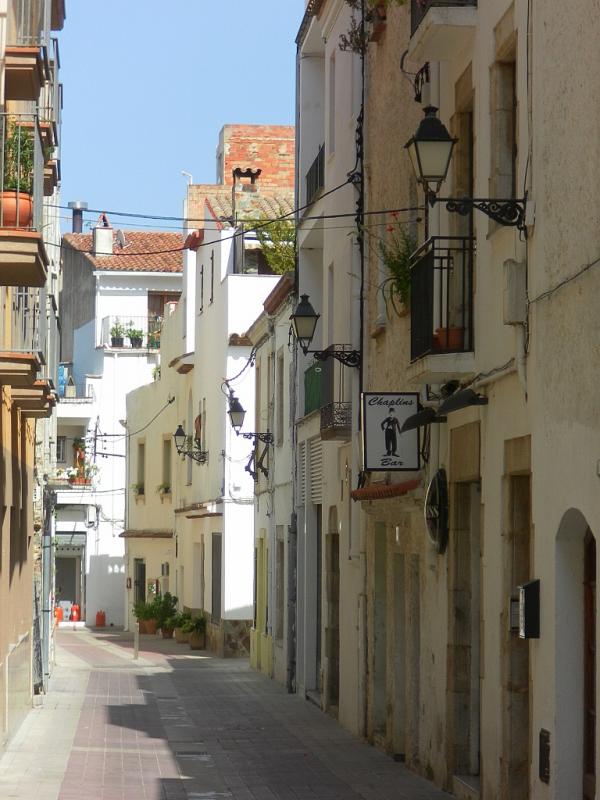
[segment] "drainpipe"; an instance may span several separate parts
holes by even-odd
[[[44,692],[46,692],[50,670],[50,642],[52,626],[52,618],[53,610],[51,602],[52,584],[52,569],[54,557],[53,536],[55,493],[44,486],[44,528],[42,540],[42,595],[41,599],[42,621],[42,677]]]
[[[519,381],[526,397],[527,397],[527,379],[526,356],[526,330],[525,325],[516,325],[516,364]]]

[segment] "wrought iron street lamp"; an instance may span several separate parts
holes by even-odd
[[[173,435],[176,450],[179,455],[186,456],[197,462],[202,464],[207,462],[208,457],[208,451],[201,450],[199,441],[191,436],[186,435],[181,423]]]
[[[361,353],[357,350],[347,350],[339,345],[333,345],[325,350],[309,350],[320,315],[315,312],[309,300],[309,295],[303,293],[296,309],[290,317],[292,331],[302,350],[305,355],[312,354],[317,361],[325,361],[329,358],[334,358],[344,365],[350,367],[359,367],[361,362]]]
[[[521,231],[526,231],[525,217],[526,197],[519,199],[473,198],[465,197],[453,198],[436,196],[446,178],[453,150],[458,139],[451,137],[445,126],[436,115],[437,108],[428,105],[424,110],[425,115],[415,133],[405,145],[418,181],[423,185],[427,200],[432,207],[439,202],[444,203],[449,212],[466,216],[474,209],[481,211],[500,225],[517,227]]]
[[[245,468],[256,482],[257,476],[257,472],[254,468],[256,444],[260,442],[265,445],[262,453],[256,462],[256,467],[268,478],[268,470],[263,463],[268,450],[268,446],[274,444],[274,436],[270,431],[262,432],[241,432],[246,412],[239,399],[231,392],[230,392],[228,413],[232,427],[237,435],[241,435],[245,439],[252,440],[254,449]]]

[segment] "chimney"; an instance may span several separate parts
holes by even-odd
[[[99,217],[96,225],[93,229],[92,254],[95,258],[113,254],[113,230],[109,223],[106,213],[102,212]]]
[[[68,206],[72,211],[72,233],[82,233],[83,211],[87,210],[88,206],[87,202],[81,201],[69,201]]]

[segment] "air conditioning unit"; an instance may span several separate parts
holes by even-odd
[[[169,562],[163,562],[161,565],[161,576],[164,577],[169,576]]]

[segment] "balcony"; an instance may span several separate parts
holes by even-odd
[[[36,380],[31,387],[23,388],[12,388],[11,397],[13,404],[17,406],[23,416],[31,418],[47,418],[51,416],[56,403],[56,396],[49,382],[45,380]]]
[[[321,413],[320,432],[322,440],[340,440],[347,441],[351,439],[352,417],[352,404],[348,402],[331,402],[321,408]]]
[[[52,159],[45,164],[44,169],[44,196],[52,196],[60,181],[60,162],[56,159]]]
[[[410,377],[414,382],[427,383],[441,383],[453,378],[470,374],[474,368],[473,345],[473,279],[474,239],[470,237],[446,237],[434,236],[423,244],[413,255],[411,261],[411,358]]]
[[[1,113],[0,118],[0,285],[27,287],[42,287],[46,281],[48,261],[42,238],[44,160],[38,118],[36,114],[11,114]]]
[[[51,0],[9,0],[7,22],[5,91],[7,100],[33,100],[37,101],[44,81],[47,62],[47,55],[46,51],[51,22]]]
[[[59,74],[60,59],[57,40],[53,37],[51,41],[50,59],[48,73],[48,80],[43,84],[39,100],[40,127],[44,152],[51,155],[54,148],[58,146],[62,109],[62,85],[59,81]]]
[[[477,0],[411,0],[411,38],[409,46],[409,58],[415,62],[447,60],[451,60],[471,44],[474,35],[477,16]]]
[[[311,204],[316,198],[324,186],[324,173],[325,147],[323,143],[319,149],[317,156],[311,165],[306,175],[306,205]]]
[[[138,317],[127,317],[109,316],[102,319],[99,346],[116,349],[137,350],[158,350],[160,346],[160,339],[162,323],[162,318],[158,316]]]
[[[67,384],[59,384],[58,389],[58,394],[61,403],[73,404],[82,403],[93,403],[95,399],[95,395],[92,387],[81,384],[76,384],[70,380]]]

